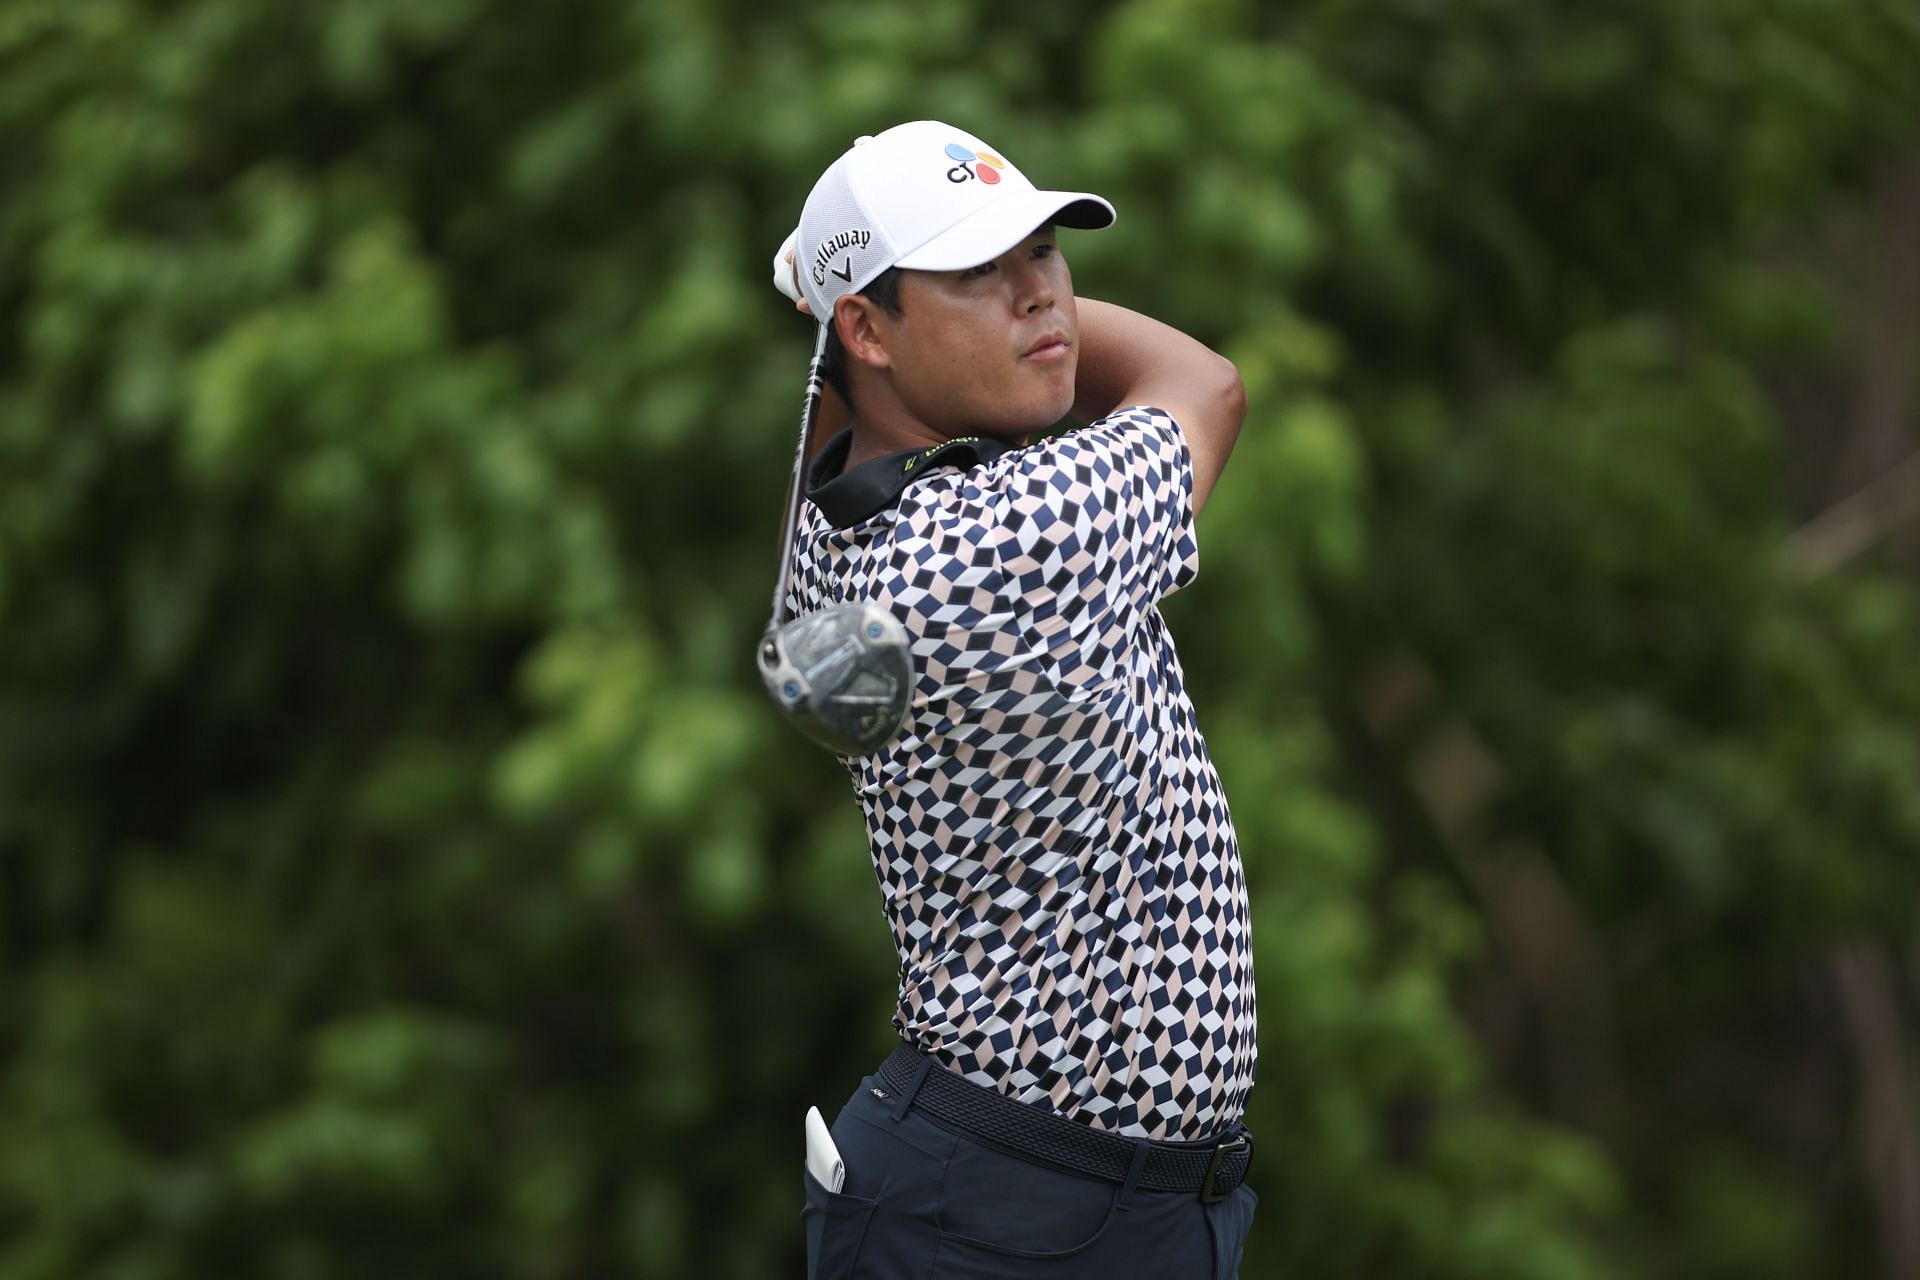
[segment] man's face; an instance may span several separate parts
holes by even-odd
[[[1066,415],[1073,403],[1078,354],[1077,314],[1070,273],[1050,227],[1040,229],[1003,255],[966,271],[904,271],[901,279],[901,315],[880,318],[896,393],[912,416],[947,435],[974,434],[1018,437],[1050,426]]]

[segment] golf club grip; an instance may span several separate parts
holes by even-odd
[[[779,563],[772,605],[770,626],[777,626],[785,620],[785,599],[791,580],[791,563],[802,494],[803,472],[809,433],[822,397],[824,356],[828,333],[826,322],[817,326],[815,346],[810,361],[792,473],[783,521]]]

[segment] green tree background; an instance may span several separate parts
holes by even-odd
[[[764,277],[814,175],[857,134],[931,115],[985,135],[1045,182],[1108,193],[1120,224],[1065,242],[1080,290],[1165,317],[1236,359],[1252,401],[1238,453],[1200,527],[1203,575],[1167,608],[1234,809],[1251,883],[1262,1033],[1250,1277],[1787,1277],[1920,1275],[1920,936],[1920,400],[1920,11],[1908,0],[1132,0],[1116,5],[866,0],[776,9],[729,0],[0,1],[0,1278],[797,1276],[801,1112],[836,1106],[887,1048],[894,963],[845,775],[773,716],[753,673],[809,336]]]

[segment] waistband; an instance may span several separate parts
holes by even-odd
[[[968,1081],[910,1045],[902,1044],[883,1062],[875,1075],[891,1090],[897,1116],[911,1106],[935,1120],[1002,1151],[1071,1172],[1154,1191],[1196,1194],[1205,1203],[1221,1201],[1243,1182],[1252,1159],[1252,1133],[1243,1126],[1204,1142],[1169,1142],[1132,1138],[1109,1133],[1012,1099],[992,1089]]]

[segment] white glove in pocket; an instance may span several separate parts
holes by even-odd
[[[827,1125],[817,1107],[810,1107],[805,1118],[806,1167],[818,1183],[831,1192],[839,1193],[844,1185],[845,1167]]]

